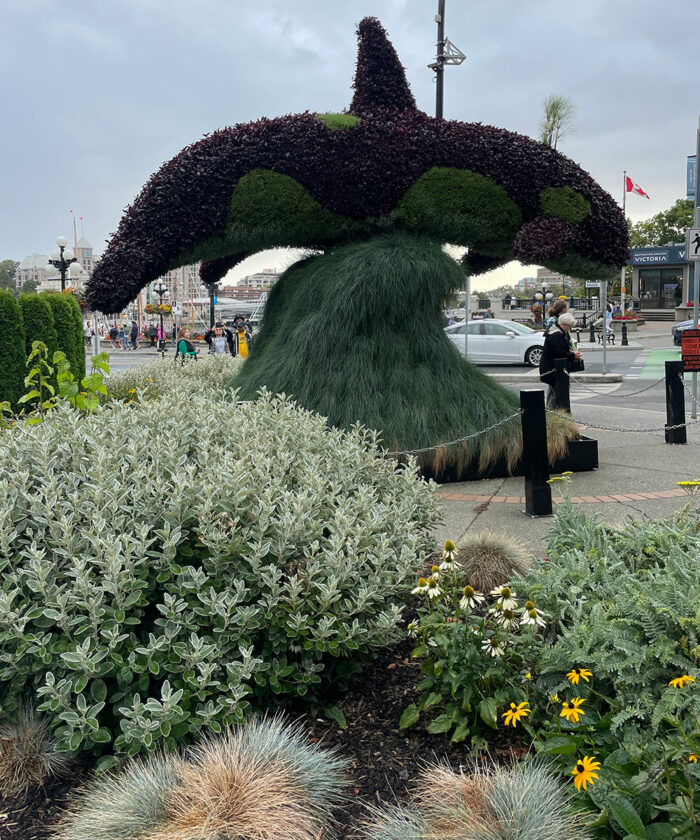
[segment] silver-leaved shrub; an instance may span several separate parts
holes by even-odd
[[[400,636],[401,601],[433,547],[429,532],[438,517],[435,495],[410,466],[401,470],[379,456],[376,434],[358,427],[347,433],[328,428],[323,419],[282,398],[263,394],[257,402],[237,406],[212,389],[197,394],[193,387],[186,397],[177,391],[131,403],[112,401],[87,418],[61,405],[40,425],[3,431],[0,449],[0,714],[13,713],[24,699],[32,697],[55,730],[61,751],[92,750],[107,767],[115,754],[133,754],[191,739],[204,729],[216,731],[245,717],[247,710],[320,691],[348,658],[385,646]]]
[[[108,399],[130,400],[134,399],[159,397],[167,393],[177,393],[182,397],[223,388],[235,376],[244,360],[239,357],[212,355],[206,354],[195,362],[188,362],[181,364],[168,357],[164,360],[158,359],[126,370],[113,373],[106,380]]]

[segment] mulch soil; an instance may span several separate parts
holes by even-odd
[[[455,770],[469,766],[468,748],[464,744],[450,745],[448,736],[428,734],[420,725],[399,732],[399,720],[406,707],[418,698],[414,687],[421,678],[420,665],[410,659],[412,641],[406,640],[367,665],[346,694],[336,702],[346,717],[347,728],[343,730],[336,723],[306,715],[302,720],[312,740],[337,749],[349,763],[348,771],[350,780],[347,805],[337,811],[339,840],[351,840],[367,814],[367,806],[402,803],[408,800],[424,764],[439,762],[448,764]],[[70,780],[55,783],[40,790],[32,799],[19,802],[0,798],[0,840],[48,840],[66,808],[70,806],[71,796],[84,782],[86,776],[79,772]],[[510,741],[500,742],[497,736],[490,746],[491,760],[508,763],[513,753],[525,752]]]

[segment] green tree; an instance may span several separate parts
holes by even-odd
[[[16,270],[20,263],[10,259],[6,259],[1,261],[0,262],[0,289],[8,290],[14,293],[16,288],[15,283],[15,278]]]
[[[58,343],[58,349],[64,352],[70,364],[71,371],[76,375],[76,379],[82,378],[84,374],[78,375],[79,371],[84,370],[84,339],[82,329],[78,330],[75,320],[73,306],[79,306],[71,295],[58,292],[46,292],[41,295],[48,303],[52,311]]]
[[[3,288],[0,292],[0,402],[8,401],[13,409],[17,408],[18,402],[24,391],[24,380],[26,373],[26,362],[25,343],[22,313],[19,305],[12,292]]]
[[[54,352],[58,349],[58,337],[54,325],[54,318],[52,310],[45,297],[41,295],[23,293],[18,298],[22,314],[25,337],[25,349],[27,357],[31,354],[33,341],[39,341],[45,344],[48,352],[48,359],[52,360]]]
[[[31,294],[36,294],[38,287],[38,282],[32,278],[26,280],[22,286],[21,291],[22,293]]]
[[[77,338],[75,357],[75,368],[71,363],[71,369],[77,382],[80,382],[86,373],[85,356],[84,326],[82,310],[76,298],[73,294],[66,294],[71,309],[72,317]]]
[[[543,113],[540,123],[540,138],[541,142],[555,149],[560,139],[573,130],[575,115],[575,106],[570,100],[563,96],[553,94],[545,98],[543,105]]]
[[[632,224],[628,219],[631,247],[658,246],[685,241],[685,229],[693,226],[693,199],[678,199],[672,207],[655,215],[649,219]]]

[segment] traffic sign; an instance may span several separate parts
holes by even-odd
[[[682,333],[681,357],[684,365],[684,372],[695,372],[700,371],[700,329],[685,329]]]
[[[688,228],[686,235],[686,259],[696,261],[700,261],[700,228]]]
[[[600,288],[600,285],[601,281],[586,280],[585,283],[585,288]]]

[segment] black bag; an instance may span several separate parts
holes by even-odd
[[[585,364],[583,358],[569,357],[567,364],[567,369],[570,373],[577,372],[581,372],[585,370]]]

